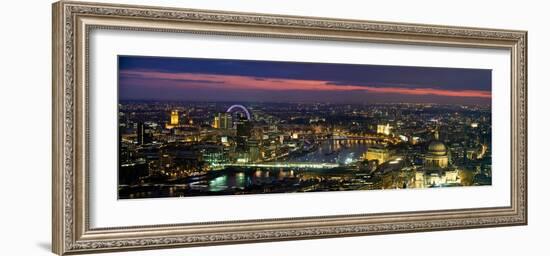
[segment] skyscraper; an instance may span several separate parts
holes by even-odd
[[[252,123],[245,119],[240,119],[236,124],[237,132],[237,136],[249,138],[251,136],[251,132],[253,127]]]
[[[233,126],[233,122],[232,117],[230,113],[220,113],[220,128],[225,129],[231,129]]]
[[[136,133],[137,137],[137,144],[140,145],[147,144],[151,142],[152,140],[152,136],[148,130],[144,123],[140,122],[137,125]]]
[[[212,127],[218,129],[231,129],[233,126],[232,117],[230,113],[220,112],[222,113],[217,113],[214,117],[213,124],[212,122]]]
[[[219,114],[215,116],[214,115],[214,119],[213,122],[212,127],[217,129],[221,128],[220,119],[220,114]]]

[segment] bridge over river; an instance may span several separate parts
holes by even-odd
[[[234,167],[255,168],[259,167],[262,168],[301,168],[324,169],[330,169],[335,168],[341,166],[337,163],[324,163],[302,162],[267,162],[265,163],[239,163],[223,164],[215,165],[215,167]]]

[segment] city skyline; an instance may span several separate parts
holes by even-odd
[[[492,184],[492,143],[491,70],[313,63],[121,56],[119,60],[118,143],[118,199],[235,195],[252,194],[393,189],[414,189],[452,187],[485,186]]]
[[[316,102],[366,104],[375,103],[434,103],[457,104],[491,104],[491,70],[477,69],[390,66],[289,62],[233,60],[126,56],[119,56],[119,99],[124,100],[210,101],[259,102]]]

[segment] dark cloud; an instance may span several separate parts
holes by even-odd
[[[134,56],[119,56],[119,72],[127,71],[160,72],[169,74],[188,73],[195,73],[209,75],[240,76],[250,77],[258,82],[282,80],[299,80],[326,81],[328,85],[343,86],[351,85],[378,88],[386,87],[414,89],[430,89],[454,91],[491,91],[491,70],[485,69],[472,69],[371,65],[339,64],[292,62],[234,60],[187,58],[145,57]],[[140,76],[127,77],[120,75],[120,88],[126,88],[120,91],[121,99],[157,97],[157,99],[171,99],[178,95],[205,100],[218,100],[220,96],[233,97],[237,100],[276,101],[293,100],[318,100],[340,102],[362,102],[374,100],[392,102],[449,102],[450,97],[452,102],[458,103],[462,101],[470,103],[475,102],[485,103],[490,102],[490,98],[479,99],[468,97],[453,97],[430,95],[403,95],[399,93],[333,92],[315,92],[311,90],[280,92],[254,92],[250,90],[225,90],[223,96],[212,90],[220,90],[219,86],[214,87],[205,85],[223,84],[221,81],[180,79],[179,84],[190,83],[195,85],[191,91],[179,88],[164,89],[160,91],[156,90],[155,86],[162,86],[166,79],[162,78],[146,83],[136,82]],[[201,84],[205,84],[204,90],[196,90]]]

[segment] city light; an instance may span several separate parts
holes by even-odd
[[[353,131],[345,125],[329,124],[327,120],[309,118],[302,124],[280,124],[293,119],[299,122],[294,116],[286,114],[276,117],[266,114],[277,109],[269,104],[253,106],[264,114],[254,114],[254,119],[248,120],[248,115],[253,116],[245,105],[237,104],[229,107],[222,105],[210,112],[205,110],[216,105],[193,103],[193,111],[186,105],[181,105],[175,110],[169,110],[163,126],[161,120],[134,121],[126,118],[138,108],[143,109],[143,105],[132,103],[121,104],[121,120],[126,120],[121,127],[126,127],[121,134],[121,173],[126,176],[120,179],[123,194],[142,183],[147,184],[161,180],[170,188],[169,195],[177,195],[181,193],[217,194],[249,189],[255,190],[254,184],[279,184],[280,188],[270,188],[293,191],[340,190],[343,183],[350,189],[377,189],[400,188],[419,188],[479,184],[488,184],[490,180],[490,144],[478,139],[490,134],[476,122],[470,122],[470,127],[477,127],[464,147],[442,140],[454,133],[461,135],[467,130],[460,130],[462,121],[460,115],[453,114],[454,120],[443,122],[440,117],[422,119],[417,115],[402,116],[404,121],[398,125],[376,123],[369,125],[368,120],[349,124]],[[337,105],[325,105],[326,110],[332,113],[336,110],[346,113],[376,112],[392,106],[363,106],[361,111]],[[147,105],[148,112],[165,111],[161,106]],[[311,105],[313,116],[324,110],[317,105]],[[133,198],[138,198],[148,193],[131,193],[126,196]],[[436,113],[441,112],[432,104],[429,108]],[[207,116],[201,116],[194,112],[199,111]],[[319,120],[312,125],[311,119]],[[295,105],[297,109],[305,105]],[[260,120],[270,120],[271,124]],[[191,123],[192,119],[200,122]],[[400,135],[392,136],[393,132]]]
[[[397,189],[417,189],[437,187],[492,185],[492,122],[490,70],[450,69],[365,65],[347,65],[324,63],[298,63],[180,58],[142,58],[125,56],[120,58],[120,92],[118,104],[118,199],[158,197],[205,196],[330,191]],[[479,90],[472,90],[472,84],[486,86]],[[473,81],[468,84],[459,81]]]

